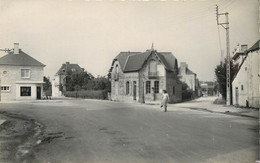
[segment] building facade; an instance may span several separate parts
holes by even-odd
[[[0,62],[1,88],[1,101],[26,100],[33,100],[42,98],[44,69],[45,65],[41,63],[19,49],[19,44],[15,43],[14,51],[10,52],[6,55],[0,58]]]
[[[62,65],[56,74],[55,73],[54,80],[52,82],[52,95],[53,97],[57,97],[62,96],[64,91],[66,91],[66,76],[69,74],[78,74],[84,72],[84,69],[82,68],[77,64],[72,64],[69,62],[64,63],[66,64],[62,64]]]
[[[199,96],[201,95],[199,79],[198,81],[196,73],[192,72],[188,67],[188,64],[184,62],[181,62],[180,64],[179,71],[179,75],[178,75],[181,81],[187,84],[189,88],[189,89],[193,91],[193,97]]]
[[[202,94],[202,96],[217,96],[218,94],[217,87],[217,83],[212,81],[200,81],[200,85]]]
[[[238,71],[235,75],[232,81],[232,97],[233,105],[252,107],[259,108],[260,106],[260,64],[259,45],[259,41],[257,41],[252,47],[245,51],[243,55],[241,56],[245,56],[239,66],[239,70]]]
[[[155,50],[148,50],[145,52],[122,52],[114,59],[111,67],[109,76],[111,80],[111,99],[121,101],[134,101],[144,103],[154,102],[158,102],[161,100],[161,96],[162,90],[166,90],[169,95],[169,102],[171,103],[178,102],[182,100],[181,95],[181,85],[178,81],[177,77],[178,71],[178,63],[176,58],[169,52],[158,52]]]

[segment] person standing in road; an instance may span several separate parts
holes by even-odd
[[[162,98],[161,105],[161,109],[164,105],[164,110],[165,108],[164,112],[168,111],[167,110],[167,105],[169,98],[169,96],[166,90],[163,90]]]

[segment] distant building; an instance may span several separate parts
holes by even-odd
[[[246,56],[245,50],[246,52],[247,48],[247,45],[245,44],[240,46],[242,47],[241,48],[239,47],[237,48],[232,58],[234,65],[238,64],[239,66],[241,64],[243,60]]]
[[[212,81],[200,81],[200,84],[202,96],[216,96],[218,93],[217,88],[216,90],[217,83]]]
[[[24,100],[32,100],[41,99],[43,90],[43,83],[44,69],[45,65],[38,61],[33,58],[19,49],[19,44],[15,42],[14,47],[14,51],[10,52],[6,55],[0,58],[1,93],[1,101]]]
[[[258,40],[252,47],[247,50],[243,51],[239,51],[233,56],[242,56],[242,60],[239,64],[239,68],[232,81],[232,96],[233,104],[236,105],[241,106],[254,107],[259,108],[260,106],[260,64],[259,45],[260,41]],[[237,59],[233,57],[234,61],[235,60]]]
[[[127,101],[150,102],[159,102],[161,99],[161,94],[162,90],[167,90],[169,97],[169,103],[178,102],[182,100],[181,84],[177,81],[178,67],[178,63],[176,59],[171,52],[158,52],[152,49],[144,52],[121,52],[117,55],[113,61],[110,71],[109,75],[111,80],[111,100]]]
[[[179,74],[180,80],[188,85],[189,89],[193,91],[193,96],[199,96],[200,92],[199,94],[199,79],[198,81],[196,73],[192,72],[188,67],[188,64],[184,62],[181,62],[180,65],[179,70]]]
[[[54,80],[52,82],[52,95],[53,97],[57,97],[63,95],[63,92],[66,91],[66,76],[71,73],[72,74],[78,74],[84,72],[84,69],[82,68],[77,64],[72,64],[69,62],[64,63],[66,64],[62,64],[62,65],[58,71],[55,75]]]

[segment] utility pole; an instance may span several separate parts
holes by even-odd
[[[12,50],[10,49],[4,48],[6,49],[0,49],[0,51],[9,52]],[[1,71],[0,73],[0,102],[1,100]]]
[[[226,54],[227,52],[226,67],[226,105],[230,105],[232,104],[231,101],[232,101],[231,98],[231,86],[230,77],[231,79],[230,74],[230,50],[229,33],[229,23],[228,14],[229,14],[228,12],[222,13],[218,13],[218,7],[216,4],[216,13],[217,21],[217,25],[221,25],[226,31],[226,46],[227,50]],[[219,16],[224,16],[226,17],[226,21],[224,22],[219,22]]]

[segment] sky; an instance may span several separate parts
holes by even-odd
[[[99,75],[103,76],[107,75],[113,59],[122,51],[143,52],[151,48],[153,42],[155,49],[159,52],[171,52],[177,58],[178,62],[186,62],[191,70],[196,73],[200,81],[211,81],[215,79],[214,70],[221,60],[221,50],[226,56],[226,31],[222,26],[218,26],[216,20],[216,3],[219,7],[219,13],[223,13],[228,12],[230,29],[229,33],[230,41],[230,56],[238,44],[247,44],[250,48],[259,38],[259,0],[190,0],[138,1],[100,0],[99,1],[89,0],[0,0],[0,49],[9,48],[13,48],[13,43],[19,43],[19,47],[26,53],[46,65],[44,69],[44,75],[52,79],[63,63],[68,62],[77,64],[95,76]],[[4,56],[5,52],[1,52],[0,57]],[[225,21],[222,16],[218,19]]]

